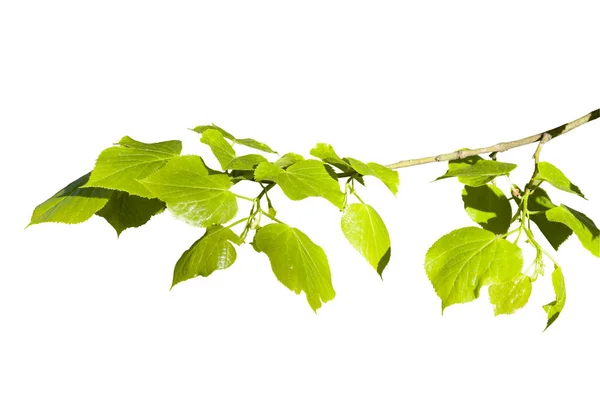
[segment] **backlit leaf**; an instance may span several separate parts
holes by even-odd
[[[548,321],[545,330],[553,324],[556,320],[562,311],[564,307],[566,300],[566,293],[564,277],[561,268],[556,265],[552,274],[552,282],[556,298],[555,300],[543,306],[543,308],[546,312],[548,317]]]
[[[200,141],[208,145],[212,152],[219,162],[219,163],[224,171],[227,165],[236,157],[235,152],[233,148],[225,139],[220,131],[216,129],[207,129],[202,132],[202,135]]]
[[[172,286],[180,282],[196,277],[200,275],[206,277],[216,270],[225,269],[232,265],[236,259],[236,252],[234,247],[230,242],[240,245],[239,237],[228,228],[218,225],[208,227],[204,235],[198,240],[187,250],[183,254],[177,262],[174,270]]]
[[[192,225],[208,227],[214,224],[222,224],[234,217],[238,209],[236,198],[229,190],[231,182],[228,176],[223,174],[208,175],[208,171],[199,167],[199,157],[190,155],[174,158],[163,168],[149,177],[141,181],[155,196],[166,203],[169,210],[177,217]]]
[[[469,186],[476,187],[484,185],[491,181],[498,176],[507,175],[517,166],[515,164],[505,163],[489,160],[485,160],[478,156],[472,156],[464,159],[449,161],[448,171],[443,175],[437,178],[435,181],[452,177],[458,177],[459,182]]]
[[[81,188],[89,179],[91,173],[88,173],[66,186],[34,209],[29,226],[30,225],[46,222],[56,222],[72,224],[80,223],[85,221],[92,217],[96,212],[106,205],[114,191],[102,188]]]
[[[304,290],[308,302],[314,311],[321,307],[322,303],[329,301],[335,297],[335,292],[332,285],[330,269],[327,258],[323,249],[316,245],[301,231],[284,224],[268,224],[257,231],[252,246],[259,252],[264,252],[269,258],[274,273],[279,281],[297,294]]]
[[[530,218],[538,227],[542,233],[554,249],[557,250],[560,246],[573,232],[571,229],[562,223],[549,221],[546,215],[546,211],[556,207],[552,202],[546,192],[542,189],[538,187],[530,194],[528,201],[528,210],[534,212],[539,212],[536,214],[531,214]]]
[[[477,227],[467,227],[453,231],[436,241],[427,252],[425,262],[425,270],[436,292],[442,301],[442,310],[452,304],[469,302],[477,298],[481,287],[485,285],[502,283],[514,279],[521,271],[523,260],[520,248],[493,233]]]
[[[194,127],[193,131],[203,134],[205,131],[210,129],[217,130],[226,138],[232,141],[237,144],[243,145],[251,148],[260,150],[264,152],[273,153],[278,153],[267,145],[263,143],[250,138],[237,139],[231,134],[227,132],[221,128],[213,124],[214,125],[205,125]]]
[[[256,154],[248,154],[250,155],[245,155],[234,158],[224,169],[227,170],[253,170],[258,163],[267,162],[267,159],[260,155]]]
[[[328,200],[340,209],[344,207],[344,195],[340,189],[338,182],[331,177],[325,168],[324,162],[314,160],[303,160],[293,164],[284,170],[271,163],[263,163],[259,164],[255,171],[255,179],[258,181],[272,181],[277,183],[285,194],[292,200],[300,200],[309,197],[322,197]]]
[[[539,162],[538,165],[538,174],[536,175],[536,179],[548,182],[556,188],[567,192],[575,194],[579,196],[584,197],[583,193],[580,190],[576,185],[572,184],[568,178],[557,168],[551,164],[547,162]]]
[[[349,172],[353,170],[348,163],[340,158],[336,153],[331,145],[324,143],[318,143],[310,152],[311,155],[323,160],[323,161],[336,167],[344,172]]]
[[[496,234],[503,234],[507,232],[510,225],[512,215],[510,203],[502,191],[495,186],[487,184],[479,187],[475,187],[465,186],[462,193],[462,198],[465,210],[471,219],[485,229]]]
[[[226,138],[231,140],[235,140],[234,136],[227,132],[223,129],[213,124],[214,125],[205,125],[197,126],[191,130],[201,134],[205,131],[210,129],[217,130],[221,132],[222,136]]]
[[[600,258],[600,231],[593,221],[584,214],[564,205],[561,205],[547,211],[546,215],[549,221],[558,222],[563,224],[570,228],[576,234],[582,245],[594,255]]]
[[[305,160],[304,159],[304,157],[300,155],[293,153],[286,153],[286,154],[281,157],[281,158],[274,162],[275,165],[281,168],[286,168],[299,161]]]
[[[517,310],[525,306],[531,294],[532,287],[531,280],[527,275],[521,275],[510,281],[498,284],[491,285],[488,290],[491,303],[494,307],[494,311],[495,315],[506,314],[512,314]]]
[[[364,163],[363,162],[353,158],[346,158],[354,170],[360,174],[366,176],[374,176],[383,182],[395,196],[397,194],[399,185],[399,176],[398,172],[389,168],[374,162]]]
[[[109,224],[116,230],[118,237],[126,228],[138,227],[149,221],[151,217],[162,212],[165,208],[165,203],[155,198],[152,199],[144,198],[121,191],[114,191],[107,204],[100,210],[96,214],[106,219]]]
[[[369,263],[377,272],[381,275],[390,258],[391,251],[390,246],[390,238],[386,227],[383,221],[377,212],[371,206],[364,204],[350,204],[344,211],[341,222],[341,227],[345,236],[350,243]]]
[[[170,141],[148,144],[136,141],[126,136],[121,139],[117,146],[106,149],[99,155],[95,166],[85,187],[99,187],[124,191],[136,195],[152,199],[153,195],[138,180],[147,177],[165,165],[168,160],[180,154],[182,147],[180,141]]]

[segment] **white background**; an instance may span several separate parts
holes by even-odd
[[[391,231],[393,254],[382,282],[339,232],[339,211],[321,198],[292,203],[275,193],[280,218],[303,230],[328,253],[337,297],[314,314],[304,299],[278,284],[265,257],[245,245],[238,250],[238,260],[230,269],[184,283],[169,291],[173,266],[182,252],[203,233],[162,213],[140,229],[126,230],[118,240],[110,226],[98,217],[79,225],[40,224],[24,230],[34,207],[75,178],[90,170],[98,153],[125,135],[147,142],[181,138],[187,153],[199,151],[215,162],[189,127],[213,122],[239,137],[254,137],[280,151],[306,154],[316,142],[332,143],[340,155],[384,163],[520,138],[566,123],[600,106],[598,2],[503,2],[501,7],[466,1],[438,2],[290,2],[52,2],[5,1],[0,7],[0,130],[2,134],[0,280],[0,397],[204,397],[487,396],[598,396],[598,311],[600,262],[571,237],[557,255],[567,280],[567,305],[557,322],[546,333],[543,305],[553,299],[549,274],[537,281],[529,305],[513,316],[494,317],[485,289],[477,302],[450,307],[444,314],[423,269],[424,252],[440,235],[471,223],[463,210],[457,181],[429,182],[446,170],[443,164],[401,170],[401,189],[396,199],[376,180],[361,195],[379,210]],[[593,122],[545,146],[541,158],[557,165],[589,197],[589,201],[548,189],[558,203],[562,201],[600,221],[599,151],[600,122]],[[522,184],[531,174],[533,145],[500,155],[498,160],[519,162],[513,181]]]

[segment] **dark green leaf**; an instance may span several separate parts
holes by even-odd
[[[475,187],[465,186],[462,193],[462,197],[465,210],[472,220],[477,223],[483,228],[496,234],[503,234],[507,232],[510,225],[512,215],[510,203],[502,191],[494,185],[484,185],[479,187]]]
[[[98,187],[124,191],[136,195],[152,199],[152,194],[138,181],[152,174],[165,165],[168,160],[180,154],[182,146],[180,141],[170,141],[148,144],[136,141],[126,136],[121,139],[117,146],[106,149],[99,155],[94,169],[85,187]]]
[[[546,211],[556,207],[551,201],[549,197],[545,191],[538,187],[530,194],[528,201],[528,210],[534,212],[541,212],[536,214],[532,214],[530,218],[538,227],[542,233],[556,251],[565,240],[572,234],[572,230],[563,224],[562,223],[549,221],[546,215]]]
[[[263,162],[267,162],[267,159],[260,155],[256,154],[248,154],[250,155],[245,155],[234,158],[225,168],[227,170],[254,170],[255,166]]]
[[[555,293],[556,299],[553,301],[543,306],[543,309],[547,312],[548,320],[545,330],[553,324],[563,310],[566,300],[566,292],[564,278],[561,268],[556,265],[552,274],[552,282]]]
[[[31,218],[30,225],[46,222],[56,222],[74,224],[84,222],[94,215],[100,209],[105,206],[111,196],[113,191],[102,188],[82,188],[88,181],[91,173],[88,173],[71,183],[35,208]]]
[[[318,143],[310,152],[311,155],[323,160],[323,161],[336,167],[344,172],[350,172],[353,170],[348,163],[340,158],[336,153],[331,145],[323,143]]]
[[[288,197],[293,200],[300,200],[309,197],[322,197],[328,200],[340,209],[344,207],[344,195],[340,189],[338,182],[331,177],[325,168],[324,163],[316,160],[303,160],[295,163],[284,170],[271,163],[263,163],[259,164],[255,171],[255,179],[258,181],[271,181],[277,183]]]
[[[231,182],[228,176],[221,174],[209,175],[207,170],[200,167],[201,159],[197,156],[189,155],[175,158],[168,162],[166,166],[151,176],[141,181],[154,195],[166,203],[169,210],[177,217],[193,225],[206,227],[216,224],[222,224],[234,217],[238,209],[236,198],[229,190]]]
[[[547,162],[539,162],[538,165],[538,172],[536,176],[536,179],[547,182],[554,186],[555,188],[584,197],[583,193],[580,190],[576,185],[572,184],[568,178],[557,168],[551,164]]]
[[[252,246],[259,252],[264,252],[269,258],[274,273],[279,281],[297,294],[304,290],[308,302],[314,311],[321,307],[322,303],[329,301],[335,297],[335,292],[332,285],[330,269],[324,250],[315,244],[301,231],[284,224],[269,224],[257,230]]]
[[[390,243],[390,238],[386,227],[383,221],[376,211],[371,206],[364,204],[350,204],[344,211],[341,222],[341,228],[346,238],[355,249],[360,252],[373,268],[381,275],[390,258],[389,251],[391,254]]]
[[[476,187],[484,185],[491,181],[498,176],[507,175],[517,166],[515,164],[498,162],[491,160],[485,160],[478,156],[472,156],[464,159],[449,161],[449,169],[445,174],[437,178],[435,181],[452,177],[458,177],[459,182],[469,186]]]
[[[151,217],[162,212],[165,208],[165,203],[155,198],[151,199],[144,198],[121,191],[114,191],[107,204],[100,210],[96,214],[106,219],[109,224],[116,230],[118,237],[126,228],[138,227],[149,221]]]
[[[232,265],[236,259],[236,252],[234,247],[230,242],[240,245],[240,238],[228,228],[218,225],[207,228],[203,236],[198,240],[187,250],[183,254],[178,261],[174,270],[172,286],[180,282],[196,277],[200,275],[206,277],[216,270],[225,269]]]
[[[590,219],[584,214],[564,205],[561,205],[547,211],[546,215],[549,221],[558,222],[563,224],[570,228],[576,234],[582,245],[594,255],[600,258],[600,231],[592,220]]]
[[[382,165],[373,162],[365,163],[353,158],[346,158],[354,170],[360,174],[366,176],[374,176],[383,182],[395,196],[397,194],[399,185],[399,176],[398,172]]]
[[[287,153],[284,155],[274,163],[277,166],[284,169],[299,161],[301,161],[305,159],[300,155],[293,153]]]
[[[212,152],[219,162],[219,163],[224,171],[227,166],[235,157],[235,152],[233,148],[225,139],[222,134],[220,130],[214,129],[205,129],[202,133],[201,142],[207,144],[210,148]]]
[[[529,277],[521,274],[516,278],[510,281],[498,284],[494,284],[489,287],[489,294],[491,303],[494,307],[494,312],[496,316],[502,314],[512,314],[517,310],[525,306],[531,294],[532,286],[531,281]]]
[[[436,241],[427,252],[425,262],[425,268],[428,276],[442,302],[442,310],[452,304],[469,302],[477,298],[481,287],[488,284],[496,284],[513,280],[521,271],[523,261],[521,249],[517,246],[501,238],[493,233],[477,227],[467,227],[453,231]]]

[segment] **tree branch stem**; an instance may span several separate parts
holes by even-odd
[[[543,139],[545,143],[566,133],[588,122],[596,119],[600,117],[600,109],[597,109],[577,119],[541,133],[513,141],[500,143],[490,146],[476,149],[464,150],[460,150],[435,156],[400,161],[386,166],[392,169],[396,169],[414,166],[423,164],[461,159],[471,156],[488,153],[498,152],[502,152],[522,146],[541,141]]]

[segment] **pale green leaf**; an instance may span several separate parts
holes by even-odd
[[[260,150],[264,152],[277,154],[277,152],[270,148],[268,145],[250,138],[245,138],[241,139],[235,139],[234,143],[246,146],[251,148]]]
[[[87,220],[91,217],[99,210],[106,205],[114,191],[102,188],[81,188],[89,179],[91,173],[88,173],[66,186],[34,209],[29,226],[30,225],[46,222],[56,222],[72,224],[80,223]]]
[[[523,260],[520,248],[493,233],[477,227],[466,227],[451,232],[441,238],[432,245],[426,254],[425,267],[428,276],[436,292],[442,301],[442,310],[452,304],[470,302],[479,296],[480,288],[485,285],[502,283],[514,279],[521,271]]]
[[[323,160],[323,161],[336,167],[344,172],[351,172],[352,170],[349,164],[338,156],[331,145],[324,143],[318,143],[310,152],[311,155]]]
[[[322,197],[328,200],[340,209],[344,207],[344,195],[340,189],[339,183],[330,176],[325,167],[324,163],[316,160],[303,160],[295,163],[284,170],[271,163],[263,163],[259,164],[255,171],[255,179],[258,181],[271,181],[277,183],[285,194],[292,200],[300,200],[309,197]]]
[[[252,246],[259,252],[264,252],[269,258],[274,274],[281,283],[297,294],[304,290],[308,302],[314,311],[321,307],[322,303],[332,300],[336,295],[332,285],[330,269],[327,258],[323,249],[315,244],[301,231],[284,224],[269,224],[257,230]]]
[[[183,156],[171,159],[163,168],[149,177],[141,181],[155,196],[166,203],[169,210],[178,218],[182,219],[191,225],[207,227],[214,224],[222,224],[234,217],[238,209],[236,198],[229,190],[231,182],[228,176],[223,174],[209,175],[207,171],[198,167],[198,157],[190,156]]]
[[[495,186],[487,184],[479,187],[475,187],[465,186],[462,193],[462,198],[465,210],[471,219],[485,229],[496,234],[503,234],[507,232],[510,225],[512,215],[510,203],[502,191]]]
[[[390,258],[391,253],[390,244],[390,238],[386,227],[383,221],[377,212],[370,206],[366,204],[350,204],[344,211],[341,221],[341,227],[345,236],[350,243],[369,263],[377,272],[381,275]]]
[[[374,162],[364,163],[363,162],[353,158],[346,158],[354,170],[358,173],[365,176],[374,176],[383,182],[395,196],[397,194],[399,185],[399,176],[398,172],[389,168]]]
[[[564,277],[561,268],[556,265],[552,274],[552,282],[556,298],[555,300],[543,306],[543,309],[546,311],[548,318],[547,324],[545,330],[553,324],[556,320],[562,311],[564,307],[566,300],[566,293]]]
[[[234,140],[235,140],[234,136],[227,132],[223,129],[213,124],[214,125],[203,125],[197,126],[191,130],[201,134],[205,131],[210,129],[215,130],[221,132],[222,136],[233,141]]]
[[[180,141],[168,141],[148,144],[136,141],[126,136],[121,139],[117,146],[106,149],[99,155],[86,187],[98,187],[119,190],[151,199],[153,195],[138,180],[147,177],[165,165],[168,160],[180,154],[182,148]]]
[[[570,180],[557,168],[553,165],[547,162],[538,162],[538,172],[536,176],[537,180],[545,181],[549,183],[556,188],[567,192],[575,194],[584,198],[584,195],[576,185],[572,184]]]
[[[464,159],[449,161],[448,170],[445,174],[437,178],[435,181],[452,177],[458,177],[459,182],[469,186],[476,187],[484,185],[491,181],[498,176],[507,175],[517,166],[515,164],[505,163],[489,160],[485,160],[478,156],[472,156]]]
[[[494,307],[494,312],[496,316],[502,314],[512,314],[517,310],[524,307],[528,301],[531,294],[532,288],[531,280],[527,275],[521,275],[510,281],[498,284],[494,284],[489,287],[489,294],[491,303]]]
[[[286,154],[276,161],[273,163],[277,166],[284,169],[299,161],[305,160],[304,159],[304,157],[298,154],[292,153],[286,153]]]
[[[230,242],[240,245],[239,237],[228,228],[217,225],[208,228],[203,236],[198,240],[187,250],[183,254],[177,262],[174,271],[172,285],[173,286],[180,282],[196,277],[200,275],[206,277],[216,270],[226,269],[236,261],[236,252],[234,247]]]
[[[530,194],[528,201],[528,210],[537,213],[530,215],[530,220],[534,222],[554,249],[557,250],[564,241],[574,232],[568,227],[562,223],[549,221],[546,215],[546,211],[556,207],[552,202],[546,192],[542,189],[538,187]]]
[[[260,163],[267,162],[267,159],[260,155],[256,154],[249,154],[234,158],[224,169],[227,170],[254,170],[255,166],[256,166]]]
[[[224,171],[227,165],[236,157],[235,152],[233,148],[225,139],[220,131],[216,129],[205,129],[202,133],[200,141],[205,144],[207,144],[223,169]]]
[[[138,227],[149,221],[151,217],[162,212],[165,208],[165,203],[155,198],[151,199],[141,197],[121,191],[114,191],[107,204],[100,210],[96,214],[106,219],[109,224],[116,230],[118,237],[126,228]]]
[[[600,257],[600,231],[593,221],[584,214],[562,204],[547,211],[546,215],[549,221],[558,222],[563,224],[570,228],[576,235],[580,241],[583,247],[590,251],[595,256]]]

